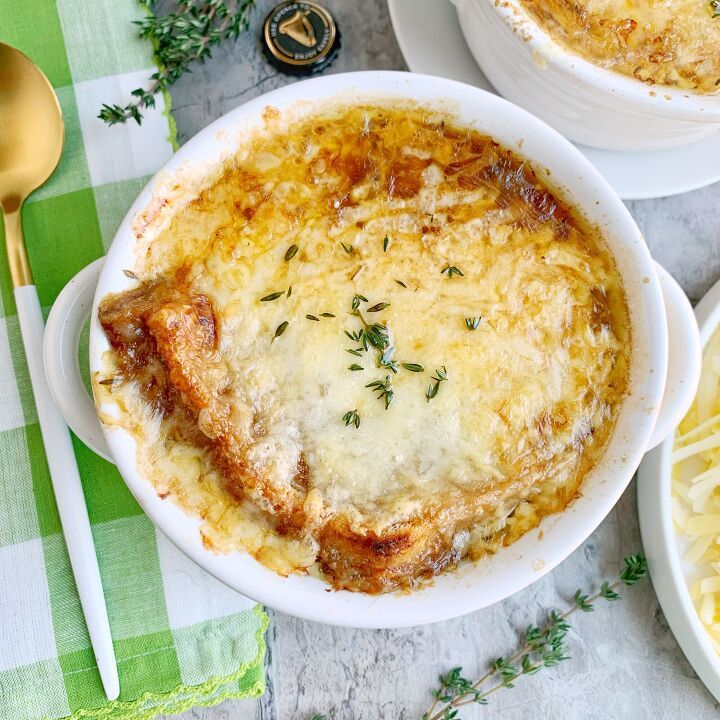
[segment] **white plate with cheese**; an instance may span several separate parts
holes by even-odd
[[[702,375],[695,403],[675,432],[645,457],[638,471],[638,499],[641,534],[653,584],[665,616],[682,649],[698,675],[715,698],[720,700],[720,281],[711,288],[694,310],[699,324],[703,355]]]

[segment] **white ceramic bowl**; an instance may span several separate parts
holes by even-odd
[[[216,577],[244,594],[280,611],[321,622],[362,627],[395,627],[438,621],[463,614],[502,600],[545,574],[573,551],[606,516],[626,486],[646,449],[659,441],[686,411],[694,391],[684,393],[675,376],[696,377],[700,359],[697,331],[688,301],[671,278],[653,263],[644,240],[626,208],[593,166],[565,139],[542,122],[507,101],[473,87],[434,77],[394,72],[365,72],[323,77],[293,84],[247,103],[212,124],[184,146],[142,192],[122,224],[105,259],[83,270],[60,295],[48,321],[45,350],[48,378],[60,408],[77,434],[115,462],[132,492],[152,520],[183,551]],[[76,362],[77,340],[82,320],[91,304],[90,370],[96,372],[109,345],[97,318],[97,304],[107,293],[121,291],[134,284],[122,271],[134,266],[135,229],[147,233],[175,210],[173,201],[163,207],[164,192],[180,177],[209,174],[241,143],[247,131],[261,123],[263,110],[269,105],[292,117],[319,110],[323,103],[394,99],[412,99],[429,107],[457,112],[458,122],[487,133],[512,150],[549,170],[556,186],[604,232],[618,265],[628,297],[632,328],[631,393],[621,408],[616,429],[601,463],[585,478],[581,496],[563,512],[542,521],[543,540],[535,530],[483,562],[463,565],[458,571],[441,575],[430,585],[412,593],[375,596],[348,592],[330,592],[327,583],[309,576],[280,577],[240,550],[225,556],[208,551],[201,542],[197,520],[157,496],[155,490],[137,471],[134,439],[123,430],[103,428],[107,444],[102,441],[94,409],[83,388]],[[674,349],[668,375],[668,320]]]
[[[689,585],[697,579],[697,567],[682,560],[692,542],[675,532],[671,511],[671,456],[675,433],[674,429],[664,442],[645,457],[638,472],[638,508],[643,546],[648,559],[651,578],[662,609],[671,628],[687,658],[710,692],[720,701],[720,657],[714,648],[698,616],[689,591]],[[700,326],[701,343],[705,347],[720,324],[720,282],[717,282],[696,307],[695,313]]]
[[[720,133],[720,95],[709,96],[660,86],[651,87],[637,80],[593,64],[557,44],[522,8],[518,0],[452,0],[456,6],[462,30],[470,49],[483,72],[500,94],[543,119],[572,141],[601,149],[628,151],[662,149],[695,142],[714,133]]]

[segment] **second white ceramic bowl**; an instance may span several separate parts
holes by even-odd
[[[603,149],[625,151],[654,150],[692,143],[714,133],[720,134],[720,95],[707,96],[659,86],[651,87],[637,80],[597,66],[561,47],[524,11],[517,0],[451,0],[456,6],[462,30],[470,49],[483,72],[500,94],[536,115],[574,142]]]
[[[439,621],[476,610],[505,598],[543,576],[582,543],[613,507],[648,448],[659,442],[686,411],[695,389],[685,392],[677,377],[696,378],[700,356],[697,330],[688,301],[674,281],[652,262],[646,244],[628,211],[603,178],[577,149],[546,124],[496,95],[441,78],[394,72],[366,72],[326,76],[290,85],[249,102],[215,122],[182,147],[140,195],[118,231],[106,259],[86,268],[61,292],[48,321],[44,352],[48,377],[56,399],[70,426],[85,440],[114,461],[145,512],[176,545],[209,572],[247,596],[286,613],[321,622],[362,627],[394,627]],[[585,478],[580,495],[564,512],[544,518],[538,533],[532,530],[514,544],[475,564],[467,563],[413,593],[374,596],[344,591],[334,592],[319,578],[299,575],[281,577],[241,550],[227,555],[215,554],[202,543],[198,519],[189,516],[171,502],[163,501],[137,470],[135,440],[123,429],[102,427],[107,444],[98,439],[96,411],[85,393],[76,363],[77,341],[83,318],[92,304],[89,353],[91,373],[100,372],[108,343],[97,317],[97,304],[107,293],[123,291],[135,283],[122,270],[134,267],[137,236],[156,232],[242,144],[249,131],[262,127],[265,109],[272,105],[287,121],[338,103],[395,101],[413,101],[438,111],[453,113],[459,124],[480,130],[548,172],[558,190],[600,228],[614,256],[626,290],[632,325],[631,392],[621,407],[616,428],[602,460]],[[111,413],[118,409],[108,405],[102,409]],[[673,339],[669,363],[669,334]]]

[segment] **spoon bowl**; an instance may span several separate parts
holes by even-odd
[[[63,147],[64,127],[61,110],[56,94],[45,75],[29,58],[14,48],[0,43],[0,145],[0,202],[6,211],[13,212],[12,204],[21,204],[29,194],[47,180],[59,162]]]

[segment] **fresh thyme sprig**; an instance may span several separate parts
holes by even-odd
[[[473,331],[477,329],[480,325],[481,317],[471,317],[465,318],[465,324],[468,330]]]
[[[152,41],[159,69],[150,76],[151,82],[149,89],[137,88],[130,93],[134,100],[124,106],[103,104],[98,117],[109,125],[124,123],[133,118],[139,126],[143,120],[142,110],[155,107],[155,95],[165,91],[179,79],[195,61],[203,62],[211,56],[211,48],[226,40],[235,39],[248,27],[250,15],[256,0],[179,0],[175,11],[161,17],[152,14],[156,0],[143,0],[143,4],[150,11],[147,17],[135,22],[140,28],[139,36]]]
[[[432,378],[436,383],[429,385],[426,394],[427,401],[430,402],[431,399],[435,398],[439,390],[440,383],[448,379],[447,371],[444,365],[441,369],[436,369],[436,374]]]
[[[444,675],[439,675],[440,686],[431,692],[434,700],[429,710],[422,716],[422,720],[459,720],[459,708],[468,704],[487,704],[489,695],[501,689],[514,687],[515,682],[523,676],[532,675],[545,668],[551,668],[568,659],[565,640],[570,628],[567,618],[577,611],[588,612],[594,610],[594,604],[599,598],[614,602],[622,597],[615,591],[622,586],[632,586],[644,578],[647,572],[646,558],[639,554],[626,557],[623,568],[616,580],[603,582],[599,591],[591,595],[585,594],[579,589],[574,596],[574,605],[563,613],[552,611],[544,627],[529,626],[524,633],[524,641],[520,649],[507,659],[502,657],[491,660],[489,670],[474,683],[463,676],[461,667],[454,668]],[[485,685],[492,680],[496,681],[484,690]]]
[[[377,399],[383,399],[385,403],[385,409],[387,410],[394,400],[394,391],[392,387],[392,381],[390,376],[386,375],[384,380],[380,380],[372,382],[366,385],[367,388],[371,388],[374,392],[378,392]]]

